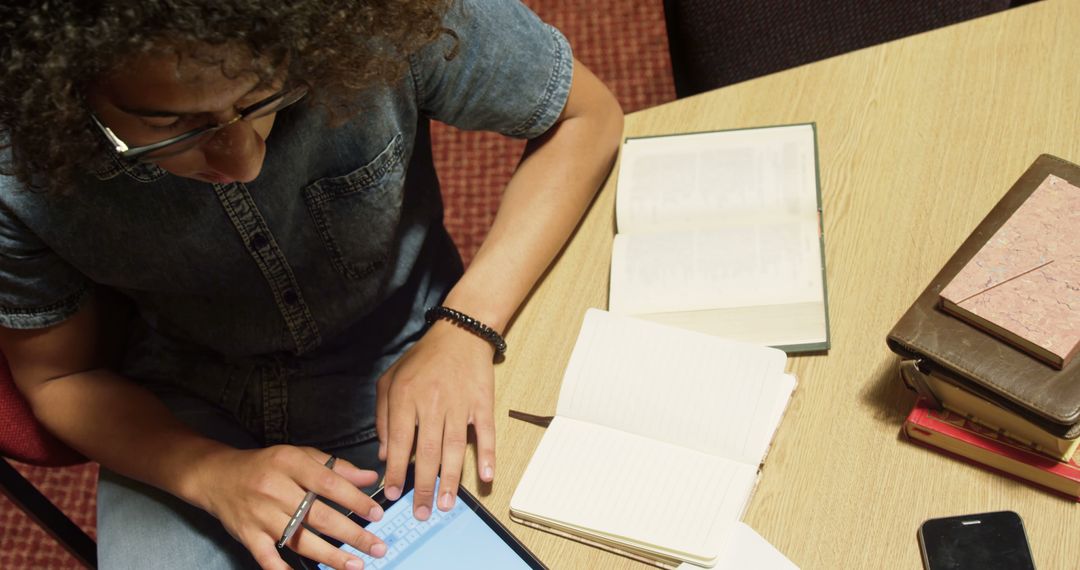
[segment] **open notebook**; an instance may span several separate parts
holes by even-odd
[[[724,541],[748,505],[761,465],[797,382],[783,370],[787,359],[783,352],[589,308],[564,376],[556,411],[510,502],[511,518],[666,567],[688,562],[709,567],[716,562]]]

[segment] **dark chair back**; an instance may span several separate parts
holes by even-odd
[[[881,43],[1010,8],[1010,0],[664,0],[676,93],[680,98]]]

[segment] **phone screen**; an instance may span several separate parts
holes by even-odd
[[[1009,511],[988,513],[927,520],[919,530],[919,537],[923,552],[924,560],[928,570],[1036,570],[1021,519],[1016,513]]]
[[[405,487],[407,492],[394,502],[384,499],[381,492],[374,497],[386,509],[383,518],[376,522],[368,522],[353,515],[349,516],[384,541],[389,549],[383,558],[373,558],[346,544],[340,544],[340,548],[362,558],[365,568],[390,570],[429,569],[466,570],[481,567],[514,570],[543,569],[543,565],[503,527],[463,488],[459,490],[458,499],[448,513],[434,508],[428,521],[417,521],[413,515],[412,469],[410,468]],[[327,566],[319,564],[319,568],[329,570]]]

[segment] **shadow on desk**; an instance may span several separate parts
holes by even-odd
[[[874,419],[895,426],[899,429],[907,417],[915,401],[916,395],[905,386],[899,377],[899,367],[900,357],[892,355],[881,363],[865,386],[860,394],[862,401],[874,409]]]

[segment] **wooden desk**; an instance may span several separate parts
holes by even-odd
[[[907,443],[898,434],[914,398],[897,379],[897,360],[886,348],[885,334],[960,243],[1040,152],[1080,162],[1080,77],[1074,65],[1080,50],[1080,1],[1047,0],[985,18],[846,55],[629,115],[625,135],[630,136],[816,121],[824,205],[826,257],[833,348],[827,356],[788,358],[801,384],[780,430],[745,520],[803,569],[921,568],[915,530],[929,517],[1009,509],[1019,512],[1027,524],[1039,569],[1075,568],[1080,562],[1080,508],[1068,501]],[[585,307],[605,307],[613,223],[614,179],[612,175],[569,246],[520,313],[507,338],[510,349],[507,361],[497,367],[498,479],[483,501],[552,568],[638,568],[642,565],[507,521],[510,497],[543,431],[505,416],[509,408],[544,414],[553,412],[562,375]],[[679,484],[678,472],[657,484],[656,492]],[[466,482],[477,480],[470,466]]]

